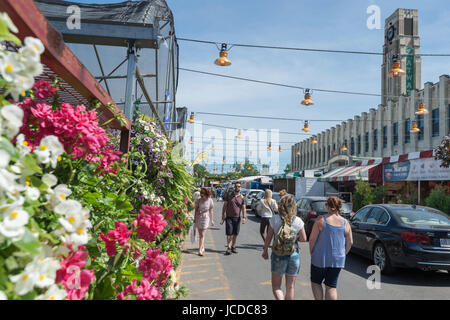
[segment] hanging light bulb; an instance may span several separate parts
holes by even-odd
[[[246,169],[251,170],[251,167],[250,166]]]
[[[348,150],[345,144],[344,144],[341,149],[341,151],[345,152],[346,151]]]
[[[195,113],[191,112],[190,117],[188,121],[190,123],[194,123],[194,114]]]
[[[223,43],[222,44],[221,50],[219,54],[219,58],[216,59],[214,63],[219,66],[227,66],[231,65],[231,61],[226,57],[228,56],[227,49],[227,44]]]
[[[212,144],[211,150],[214,151],[215,150],[215,146],[213,145]]]
[[[301,104],[307,106],[313,105],[314,103],[311,99],[311,93],[310,89],[306,89],[305,92],[304,100],[301,101]]]
[[[416,115],[422,115],[427,114],[429,113],[427,109],[425,108],[425,104],[421,103],[420,103],[417,110],[415,112]]]
[[[393,78],[399,77],[405,74],[405,71],[401,69],[401,63],[398,57],[398,55],[394,55],[392,59],[391,71],[388,74],[389,77],[395,77]]]
[[[271,142],[269,142],[268,149],[269,150],[271,150],[272,149]]]
[[[189,141],[189,144],[193,144],[192,136]]]
[[[252,151],[250,151],[249,154],[250,158],[252,155]]]
[[[296,154],[298,156],[300,156],[301,152],[300,154],[300,151],[297,151]]]
[[[259,159],[258,164],[261,164],[261,160],[260,161]]]
[[[308,121],[306,120],[304,124],[304,128],[302,130],[305,132],[309,132],[310,131]]]
[[[311,143],[313,144],[317,144],[317,141],[316,137],[312,137]]]
[[[236,138],[241,139],[243,138],[242,133],[241,135],[241,130],[239,130],[238,132],[238,136],[237,134]]]
[[[412,126],[410,130],[411,133],[415,133],[420,132],[420,130],[417,125],[415,121],[413,121]]]
[[[222,162],[223,161],[225,164],[226,160],[226,159],[224,155]]]
[[[279,148],[279,152],[282,152],[282,149],[280,145]]]

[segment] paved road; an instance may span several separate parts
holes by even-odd
[[[214,218],[215,226],[210,228],[206,234],[206,251],[203,257],[197,256],[198,244],[190,243],[190,237],[186,237],[186,242],[179,271],[179,283],[186,286],[190,291],[185,300],[228,300],[270,300],[274,299],[271,288],[270,260],[265,260],[261,257],[263,245],[262,239],[259,233],[259,219],[249,210],[247,223],[241,226],[241,230],[237,244],[238,253],[228,256],[224,255],[226,249],[225,226],[220,224],[222,202],[215,202]],[[381,288],[369,290],[366,283],[370,274],[366,273],[367,267],[372,264],[369,260],[350,253],[347,257],[345,269],[341,271],[338,287],[338,298],[347,300],[360,299],[389,300],[393,299],[432,300],[450,299],[450,275],[444,271],[440,272],[426,272],[418,270],[408,269],[401,270],[392,276],[381,276]],[[300,243],[301,259],[301,269],[296,281],[295,299],[302,300],[313,299],[309,280],[310,257],[308,243]]]

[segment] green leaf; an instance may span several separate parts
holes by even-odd
[[[21,161],[22,167],[28,171],[34,173],[38,172],[36,173],[42,174],[42,170],[37,163],[37,162],[34,156],[30,154],[27,154]]]
[[[13,243],[19,248],[32,254],[39,254],[41,250],[41,245],[38,239],[35,238],[31,232],[27,229],[25,229],[25,233],[21,240],[14,242]]]
[[[9,154],[13,161],[19,158],[19,155],[16,149],[6,138],[2,137],[0,137],[0,149],[4,150]]]
[[[117,209],[120,210],[130,211],[134,209],[133,205],[129,202],[129,198],[125,195],[121,195],[121,196],[117,198],[115,204]]]

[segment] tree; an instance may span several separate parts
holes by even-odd
[[[450,212],[450,195],[448,192],[448,188],[446,187],[436,186],[430,193],[425,202],[426,206],[438,209],[445,213],[449,214]]]
[[[362,179],[361,175],[360,178],[356,183],[355,189],[355,193],[353,195],[353,211],[355,212],[361,208],[367,205],[372,204],[375,202],[375,196],[373,192],[373,190],[368,182],[362,180]]]
[[[287,164],[285,169],[284,170],[285,173],[288,173],[292,171],[290,162],[289,164]]]
[[[435,159],[437,160],[441,160],[442,161],[440,166],[443,167],[448,168],[450,165],[450,138],[449,136],[445,136],[442,141],[440,145],[435,149],[436,153]]]

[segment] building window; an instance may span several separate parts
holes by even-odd
[[[418,115],[417,120],[418,118],[417,123],[418,127],[420,130],[420,132],[418,134],[418,140],[424,140],[424,115]]]
[[[409,118],[405,120],[404,135],[405,136],[404,143],[406,144],[410,143],[410,135],[411,123],[410,118]]]
[[[396,146],[398,145],[398,122],[397,122],[393,124],[393,145]]]
[[[351,155],[354,155],[355,153],[355,144],[354,137],[351,137],[351,142],[350,149]]]
[[[361,152],[361,135],[358,135],[357,140],[357,154],[360,154]]]
[[[378,147],[378,130],[376,129],[374,129],[373,134],[373,150],[376,151]]]
[[[383,129],[383,148],[386,148],[387,147],[387,143],[388,137],[387,138],[388,130],[387,126],[384,126]]]
[[[365,146],[365,151],[366,153],[369,152],[369,134],[367,131],[365,134],[365,142],[364,140]]]
[[[436,137],[439,136],[439,109],[437,108],[432,110],[432,137]]]

